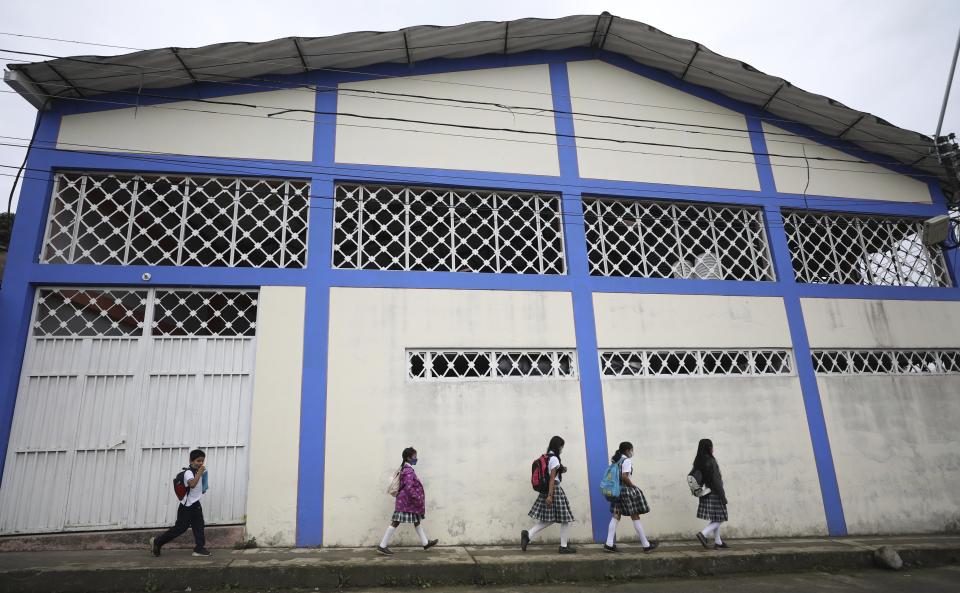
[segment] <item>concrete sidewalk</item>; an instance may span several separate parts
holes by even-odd
[[[516,546],[438,547],[426,552],[419,548],[396,548],[394,557],[379,556],[373,549],[281,549],[218,550],[211,558],[193,558],[188,550],[166,550],[161,558],[152,557],[148,550],[2,553],[0,557],[0,593],[14,593],[169,591],[242,588],[251,589],[305,588],[326,591],[352,587],[401,586],[504,585],[561,582],[605,582],[634,580],[643,578],[817,570],[851,570],[874,566],[874,551],[883,544],[896,548],[908,566],[960,565],[960,535],[920,536],[730,540],[730,550],[705,550],[695,542],[664,542],[658,550],[645,555],[637,545],[623,544],[621,554],[604,553],[600,545],[580,545],[578,554],[558,556],[556,545],[531,545],[525,554]]]

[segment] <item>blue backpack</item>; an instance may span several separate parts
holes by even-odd
[[[623,458],[620,460],[611,464],[607,469],[600,484],[601,491],[607,500],[612,502],[619,499],[621,490],[621,467]]]

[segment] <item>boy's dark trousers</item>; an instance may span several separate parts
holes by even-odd
[[[188,507],[181,504],[178,507],[175,525],[160,536],[155,540],[155,544],[160,547],[184,533],[188,528],[192,528],[195,542],[195,550],[205,549],[205,545],[204,526],[205,526],[201,504],[199,501]]]

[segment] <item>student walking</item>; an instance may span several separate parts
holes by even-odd
[[[610,510],[613,515],[609,524],[606,543],[603,547],[604,551],[613,553],[618,552],[615,542],[616,530],[621,516],[630,516],[635,530],[639,537],[644,552],[650,552],[658,546],[658,542],[647,540],[639,515],[649,513],[650,509],[642,490],[633,483],[632,478],[633,469],[632,460],[634,449],[630,442],[621,442],[611,459],[611,463],[619,465],[621,485],[619,498],[611,502]]]
[[[526,551],[528,544],[535,535],[553,523],[560,523],[560,554],[573,554],[577,550],[568,544],[568,535],[570,523],[574,521],[568,500],[560,484],[563,475],[568,469],[561,463],[560,456],[565,442],[560,436],[553,436],[550,440],[546,454],[547,472],[548,476],[546,489],[539,494],[528,515],[538,522],[529,529],[521,531],[521,550]]]
[[[198,448],[189,453],[189,465],[182,473],[182,478],[178,474],[178,481],[182,479],[182,485],[186,490],[178,506],[177,516],[175,525],[158,537],[150,539],[151,551],[153,556],[160,556],[162,546],[185,532],[188,528],[192,528],[195,544],[192,556],[211,556],[210,552],[205,548],[204,519],[200,500],[206,490],[204,478],[206,474],[205,453]]]
[[[428,540],[426,533],[420,523],[425,517],[425,496],[424,489],[413,468],[418,462],[417,452],[412,446],[402,450],[402,463],[398,473],[398,479],[395,508],[391,522],[377,548],[378,552],[385,555],[392,555],[389,544],[397,529],[401,523],[412,523],[425,551],[438,544],[438,539]]]
[[[709,550],[708,537],[714,533],[714,549],[726,549],[731,547],[721,540],[720,529],[722,523],[728,521],[727,503],[721,473],[717,462],[714,456],[714,447],[711,439],[700,439],[697,452],[693,465],[693,470],[701,472],[704,486],[710,488],[710,493],[700,497],[697,513],[698,518],[709,521],[708,525],[695,535],[703,546]]]

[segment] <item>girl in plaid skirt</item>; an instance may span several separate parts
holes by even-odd
[[[626,515],[630,516],[643,548],[643,552],[650,552],[658,546],[658,542],[648,540],[640,521],[640,515],[650,512],[649,506],[641,489],[632,482],[632,467],[633,445],[629,442],[621,442],[617,451],[615,451],[611,459],[611,463],[620,465],[621,479],[620,497],[616,500],[611,502],[610,510],[613,515],[609,524],[607,539],[603,549],[607,552],[618,552],[615,542],[616,529],[621,516]]]
[[[560,523],[560,541],[559,554],[569,554],[577,552],[574,548],[568,545],[568,535],[569,525],[574,519],[568,500],[563,490],[559,485],[567,468],[562,465],[559,457],[564,445],[564,440],[558,436],[554,436],[550,440],[546,454],[549,458],[548,466],[550,477],[547,493],[541,492],[528,514],[532,518],[538,522],[528,530],[521,531],[521,549],[525,552],[532,537],[553,523]]]
[[[700,439],[698,449],[692,468],[701,472],[704,486],[710,488],[711,492],[699,498],[697,517],[709,521],[708,525],[695,535],[703,547],[709,549],[708,538],[710,534],[714,533],[714,549],[726,549],[731,547],[720,538],[720,524],[728,520],[727,503],[721,473],[717,462],[713,455],[714,449],[712,441],[708,439]]]
[[[396,502],[391,524],[387,529],[377,549],[380,554],[389,555],[393,553],[388,546],[396,530],[401,523],[413,523],[425,551],[438,543],[437,539],[429,540],[420,524],[425,517],[425,496],[423,486],[412,467],[417,464],[417,451],[410,446],[402,451],[403,462],[399,471],[399,478],[400,486],[396,498]]]

